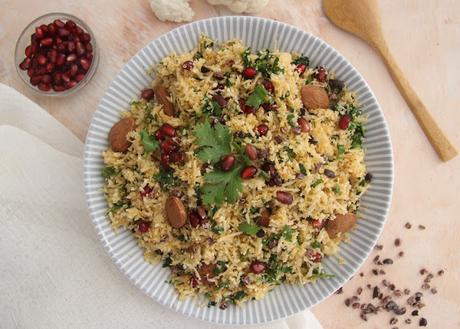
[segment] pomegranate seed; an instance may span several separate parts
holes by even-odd
[[[32,50],[32,46],[30,45],[26,47],[25,50],[25,56],[30,58],[31,57],[33,53]]]
[[[84,31],[78,26],[76,26],[73,32],[78,35],[82,34]]]
[[[67,47],[68,51],[72,53],[75,49],[75,42],[71,41],[69,41]]]
[[[32,77],[34,75],[35,71],[33,68],[29,68],[27,71],[27,75],[30,77]]]
[[[72,62],[76,60],[77,59],[77,55],[73,53],[71,54],[70,54],[66,57],[66,61],[68,62]]]
[[[42,79],[42,75],[35,75],[30,78],[30,83],[35,86],[39,84],[40,83]]]
[[[80,59],[80,63],[81,67],[85,70],[88,70],[90,66],[90,62],[86,59],[82,58]]]
[[[86,58],[88,61],[92,61],[93,57],[93,54],[89,53],[87,53],[86,56]]]
[[[46,70],[46,68],[41,66],[35,69],[35,74],[38,75],[42,75],[47,73]]]
[[[54,35],[56,32],[56,27],[51,23],[47,25],[48,34],[50,35]]]
[[[152,197],[154,191],[153,188],[148,185],[146,185],[142,190],[141,192],[140,190],[140,195],[142,198],[147,197],[149,198]]]
[[[257,172],[257,168],[254,166],[248,166],[244,168],[243,169],[240,174],[240,177],[243,179],[250,179],[254,177]]]
[[[165,135],[170,137],[174,137],[176,136],[176,132],[174,128],[170,125],[166,123],[160,127],[161,132]]]
[[[76,86],[77,84],[77,82],[73,80],[70,81],[66,83],[65,84],[66,89],[70,89]]]
[[[270,93],[274,93],[274,87],[273,83],[269,80],[264,80],[262,84],[263,84],[264,88]]]
[[[254,160],[256,160],[258,155],[257,148],[250,144],[247,144],[245,147],[245,152],[249,159]]]
[[[194,65],[192,61],[188,60],[189,61],[185,61],[182,65],[182,69],[187,70],[189,71],[193,69]]]
[[[320,219],[316,219],[311,221],[312,226],[316,229],[320,229],[323,228],[325,221],[319,220]]]
[[[55,37],[55,44],[57,45],[61,45],[63,42],[61,38],[57,37],[56,39]]]
[[[31,61],[31,59],[29,58],[25,58],[19,65],[19,66],[22,70],[26,70],[29,69]]]
[[[321,67],[319,67],[317,72],[315,76],[316,80],[320,82],[325,82],[327,78],[327,74],[325,68]]]
[[[42,24],[41,26],[40,24],[40,29],[44,32],[42,33],[46,33],[48,32],[48,28],[46,24]]]
[[[61,52],[64,53],[66,50],[66,44],[62,43],[58,45],[57,45],[56,49]]]
[[[91,44],[92,43],[87,43],[85,47],[87,52],[90,53],[94,52],[93,51],[93,48]]]
[[[53,25],[54,24],[56,28],[62,28],[66,25],[59,19],[57,19],[53,21]]]
[[[311,128],[309,122],[304,118],[299,118],[297,121],[297,122],[299,126],[301,131],[305,133],[309,132]]]
[[[143,89],[141,93],[141,98],[142,98],[147,101],[149,101],[153,99],[154,97],[154,93],[153,89]],[[84,59],[81,59],[81,61],[88,62]],[[83,65],[82,66],[84,69]],[[89,65],[88,66],[89,68]],[[87,68],[86,69],[87,71]]]
[[[190,280],[190,285],[193,289],[197,287],[198,285],[198,281],[195,277],[191,277]]]
[[[37,60],[40,66],[41,65],[45,65],[47,62],[47,58],[44,56],[40,54],[40,55],[37,56]]]
[[[268,132],[269,129],[267,125],[265,124],[261,124],[256,127],[256,129],[257,131],[260,136],[265,136]]]
[[[236,159],[234,155],[230,154],[223,157],[221,161],[221,167],[223,171],[229,171],[233,168]]]
[[[37,38],[43,38],[44,36],[44,31],[40,28],[42,27],[36,27],[35,30],[35,34]]]
[[[140,220],[138,223],[138,231],[142,234],[146,233],[149,229],[152,223],[144,220]]]
[[[298,64],[295,69],[296,72],[300,75],[302,75],[305,71],[307,67],[305,64]]]
[[[206,210],[204,207],[201,206],[197,208],[197,213],[201,221],[203,221],[207,219],[207,215]]]
[[[88,43],[91,39],[91,38],[90,34],[86,33],[82,33],[81,35],[81,39],[84,43]]]
[[[251,79],[255,77],[257,73],[257,70],[255,68],[251,67],[248,67],[244,69],[242,73],[243,77],[247,79]]]
[[[56,63],[58,66],[62,66],[65,62],[66,58],[65,54],[59,53],[61,54],[58,54],[56,61]]]
[[[76,52],[79,56],[83,55],[85,52],[86,51],[82,43],[80,42],[76,42],[75,46]]]
[[[47,47],[51,46],[53,43],[53,39],[48,37],[49,38],[42,39],[40,42],[41,45]]]
[[[60,82],[62,79],[62,73],[58,72],[57,72],[53,74],[53,80],[56,84],[56,82]]]
[[[51,77],[49,74],[46,74],[42,76],[42,80],[41,80],[42,82],[47,84],[51,83],[52,78]]]
[[[58,28],[58,33],[60,37],[66,37],[70,35],[70,31],[64,28],[60,28],[59,30]]]
[[[50,90],[51,88],[49,84],[45,83],[39,83],[38,85],[38,89],[43,90],[41,91],[46,91],[46,92]]]
[[[253,114],[255,113],[255,109],[253,107],[246,105],[245,101],[242,99],[240,99],[239,102],[240,109],[246,114]]]
[[[174,151],[169,154],[170,159],[170,162],[173,163],[180,163],[184,161],[184,153],[180,151]]]
[[[220,107],[225,108],[227,106],[228,102],[222,95],[216,94],[212,96],[212,99],[218,103]]]
[[[263,262],[257,261],[253,261],[250,265],[250,271],[255,274],[259,274],[265,271],[266,267],[266,264]]]
[[[346,114],[346,115],[341,116],[339,120],[339,128],[343,130],[346,130],[348,128],[351,121],[351,116]]]
[[[49,51],[47,55],[49,60],[51,63],[55,63],[57,58],[58,53],[57,52],[55,49],[53,49]]]
[[[75,77],[75,81],[79,82],[83,80],[85,76],[85,74],[77,74]]]
[[[284,191],[277,191],[276,194],[276,199],[281,203],[289,205],[292,204],[293,200],[293,196],[289,193]]]
[[[66,90],[66,87],[61,85],[53,85],[52,87],[54,91],[58,92],[62,92],[62,91]]]
[[[66,83],[70,81],[70,77],[69,77],[68,73],[64,73],[63,75],[62,73],[62,80]]]
[[[161,129],[158,129],[155,133],[155,138],[158,140],[163,140],[165,138],[163,130],[162,132]]]
[[[69,71],[69,75],[72,77],[76,75],[78,71],[78,66],[76,64],[72,64]]]
[[[277,104],[273,103],[264,103],[261,105],[266,112],[274,111],[278,110],[278,108]]]
[[[199,226],[200,224],[200,219],[197,213],[195,212],[191,212],[189,216],[189,221],[192,228],[195,228]]]
[[[65,27],[70,30],[73,30],[76,26],[75,22],[71,21],[73,20],[69,20],[65,23]]]
[[[307,257],[312,261],[317,263],[321,261],[322,257],[322,255],[318,252],[312,251],[314,250],[309,249],[308,251],[307,249]]]
[[[166,140],[161,143],[161,150],[167,154],[172,153],[170,152],[174,151],[178,149],[178,146],[174,141],[170,140]]]

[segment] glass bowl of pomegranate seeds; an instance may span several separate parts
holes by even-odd
[[[99,57],[93,32],[83,21],[73,15],[61,13],[49,13],[34,20],[23,30],[17,42],[15,52],[15,62],[17,71],[22,80],[35,91],[40,94],[48,96],[66,96],[83,88],[92,78],[97,68]]]

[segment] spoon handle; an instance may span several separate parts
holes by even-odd
[[[457,151],[444,134],[436,122],[404,76],[384,42],[382,42],[376,47],[382,56],[389,71],[393,79],[417,120],[431,144],[439,156],[443,161],[447,161],[453,158],[458,154]]]

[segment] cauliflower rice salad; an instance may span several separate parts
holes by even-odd
[[[201,36],[197,48],[188,53],[167,55],[155,68],[155,78],[150,89],[143,90],[141,96],[112,128],[109,134],[110,148],[103,153],[105,166],[102,172],[105,181],[104,192],[109,206],[108,215],[114,229],[123,228],[131,230],[144,251],[145,260],[153,263],[160,262],[171,270],[170,280],[181,297],[204,295],[211,306],[223,308],[252,299],[259,299],[280,283],[304,284],[332,275],[321,268],[323,256],[334,255],[349,230],[355,225],[360,196],[366,189],[373,175],[366,172],[362,142],[364,137],[363,120],[354,93],[350,91],[324,67],[310,68],[308,56],[265,50],[254,53],[237,39],[217,44],[206,36]]]

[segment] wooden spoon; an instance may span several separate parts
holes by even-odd
[[[408,82],[399,68],[390,52],[383,36],[378,8],[377,4],[375,0],[323,0],[323,7],[328,18],[339,27],[359,37],[368,43],[380,53],[393,79],[427,137],[439,156],[444,161],[448,161],[457,155],[457,151],[449,141]]]

